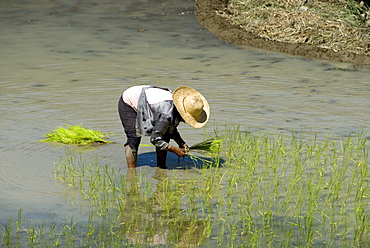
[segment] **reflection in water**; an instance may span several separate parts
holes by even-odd
[[[207,237],[207,228],[210,225],[209,220],[193,219],[183,213],[181,207],[182,193],[184,189],[179,185],[174,186],[170,182],[171,179],[166,175],[168,171],[158,168],[155,172],[154,178],[158,181],[157,188],[151,196],[147,197],[140,187],[136,169],[129,169],[126,176],[127,188],[127,200],[124,208],[121,212],[121,227],[127,238],[134,244],[149,244],[153,245],[166,244],[176,244],[180,247],[194,247],[199,245],[204,242]]]

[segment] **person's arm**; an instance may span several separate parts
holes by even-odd
[[[178,144],[179,148],[183,149],[186,152],[184,153],[188,153],[189,152],[189,148],[185,141],[183,139],[178,131],[178,130],[179,129],[175,128],[172,134],[171,138]]]
[[[187,154],[184,149],[183,149],[169,145],[165,150],[173,153],[180,157],[185,157]]]
[[[150,138],[151,143],[162,150],[168,151],[173,153],[180,157],[185,157],[186,155],[185,149],[183,149],[176,147],[172,146],[167,142],[163,139],[164,136],[167,131],[169,126],[169,122],[168,120],[169,116],[162,114],[161,116],[154,127],[152,134]],[[182,138],[178,139],[177,135],[175,142],[183,142]],[[182,146],[186,145],[187,146],[184,142]]]

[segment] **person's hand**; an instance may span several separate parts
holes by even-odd
[[[187,155],[185,151],[184,152],[183,148],[173,147],[175,146],[168,146],[167,150],[175,154],[180,157],[185,157]]]
[[[185,143],[183,143],[183,144],[179,146],[186,154],[189,153],[189,146]]]

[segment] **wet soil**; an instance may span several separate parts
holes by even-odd
[[[293,55],[306,57],[312,59],[333,61],[349,63],[359,66],[370,66],[370,56],[366,55],[358,54],[344,50],[336,51],[303,43],[290,43],[268,40],[257,36],[235,24],[233,24],[225,18],[216,14],[218,10],[222,10],[227,7],[229,0],[198,0],[196,3],[196,16],[201,25],[211,31],[215,35],[226,41],[239,46],[250,46],[258,48],[281,52]]]

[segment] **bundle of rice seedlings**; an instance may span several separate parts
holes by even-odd
[[[206,157],[198,156],[193,153],[188,153],[188,155],[196,164],[201,163],[204,168],[210,167],[219,164],[219,160],[220,150],[222,139],[212,138],[208,138],[210,139],[205,140],[190,147],[189,148],[190,151],[195,151],[203,153],[201,154],[207,153]]]
[[[73,126],[67,125],[66,124],[67,128],[62,127],[58,127],[54,130],[46,135],[47,139],[41,140],[43,142],[57,142],[65,144],[76,145],[90,145],[98,143],[112,143],[104,139],[106,135],[99,131],[95,131],[91,129],[86,129],[79,125]]]
[[[222,140],[221,139],[211,138],[209,139],[208,139],[199,143],[192,145],[194,146],[189,147],[190,150],[195,150],[213,152],[218,152],[220,149],[220,144]]]

